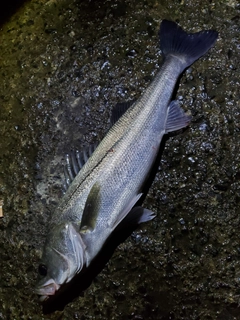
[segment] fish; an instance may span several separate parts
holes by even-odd
[[[107,240],[118,226],[122,228],[133,221],[138,224],[152,220],[156,215],[150,210],[136,204],[143,195],[143,188],[158,154],[163,135],[185,128],[189,125],[191,118],[172,97],[176,84],[183,71],[207,52],[216,42],[219,33],[213,30],[205,30],[195,33],[187,33],[179,25],[172,21],[163,20],[159,29],[160,47],[164,60],[161,67],[150,84],[138,100],[132,103],[124,103],[114,109],[112,119],[112,126],[99,144],[93,151],[89,157],[83,156],[85,163],[77,165],[78,161],[81,157],[77,156],[77,161],[73,162],[74,171],[73,180],[53,213],[38,270],[39,275],[34,291],[40,296],[40,300],[43,301],[56,294],[63,285],[68,283],[77,275],[86,270],[103,247]],[[68,172],[70,166],[68,162]]]

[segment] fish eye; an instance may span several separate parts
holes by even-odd
[[[47,266],[43,264],[40,264],[38,267],[38,271],[40,275],[45,276],[47,275]]]

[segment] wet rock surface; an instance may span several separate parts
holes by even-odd
[[[240,211],[240,176],[239,141],[240,119],[240,73],[239,68],[240,46],[240,8],[237,1],[82,1],[35,0],[25,3],[2,27],[0,33],[0,199],[4,199],[3,216],[0,220],[0,319],[236,319],[240,319],[239,295],[240,273],[240,243],[239,239]],[[108,263],[85,292],[67,305],[64,310],[44,315],[36,295],[32,293],[37,274],[37,268],[50,216],[63,193],[62,186],[63,173],[62,164],[65,153],[101,140],[109,127],[109,120],[112,107],[117,103],[138,98],[150,82],[159,67],[161,60],[157,34],[160,22],[165,18],[178,21],[185,30],[194,32],[204,29],[216,29],[219,33],[219,39],[213,49],[185,72],[180,81],[176,96],[185,109],[192,113],[192,123],[185,132],[168,137],[154,181],[144,202],[144,206],[158,213],[154,221],[135,230],[130,237],[117,248]]]

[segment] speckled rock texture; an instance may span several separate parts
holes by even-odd
[[[174,1],[131,0],[125,1],[34,0],[26,2],[0,26],[0,199],[4,200],[3,216],[0,220],[0,319],[83,319],[145,319],[210,319],[227,320],[240,319],[240,158],[239,151],[240,111],[240,6],[238,1],[204,1],[200,0]],[[116,248],[112,257],[86,290],[54,312],[44,309],[32,291],[37,277],[37,269],[51,213],[62,196],[63,160],[66,153],[75,148],[80,149],[89,144],[101,140],[108,129],[111,110],[116,103],[138,98],[151,81],[159,67],[161,60],[158,37],[158,29],[162,18],[177,21],[186,31],[195,32],[205,29],[216,29],[219,33],[219,38],[214,48],[184,73],[177,87],[176,96],[185,110],[192,114],[192,122],[188,129],[167,138],[155,178],[144,202],[144,206],[154,211],[158,215],[153,221],[138,228],[122,243]]]

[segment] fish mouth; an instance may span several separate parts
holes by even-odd
[[[42,285],[35,288],[34,291],[34,292],[40,296],[40,301],[42,302],[48,299],[50,295],[55,295],[56,291],[59,289],[60,285],[59,285],[52,279],[50,279]]]

